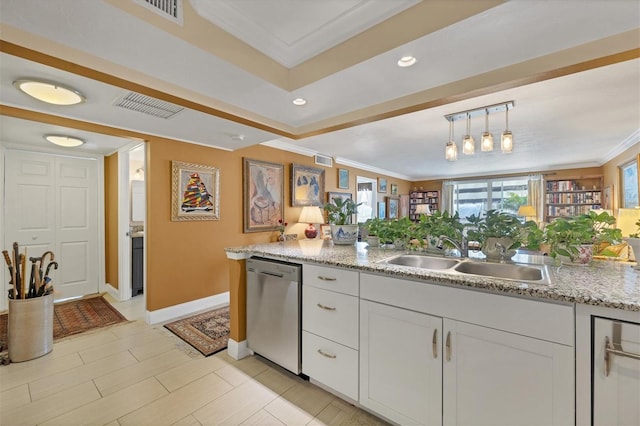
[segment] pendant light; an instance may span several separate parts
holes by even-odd
[[[481,136],[481,151],[493,151],[494,146],[493,141],[493,137],[489,130],[489,123],[488,125],[489,117],[489,110],[485,109],[486,114],[485,117],[485,130]]]
[[[513,149],[513,137],[512,133],[509,129],[508,118],[509,110],[508,105],[505,112],[506,122],[506,130],[502,133],[501,142],[501,149],[503,153],[511,153]]]
[[[470,113],[467,113],[467,133],[464,137],[462,142],[463,148],[463,154],[468,155],[473,155],[475,152],[475,142],[473,136],[471,136],[470,127]]]
[[[453,132],[453,119],[449,120],[450,125],[449,134],[449,140],[446,145],[445,150],[445,157],[447,161],[457,161],[457,145],[455,142]]]

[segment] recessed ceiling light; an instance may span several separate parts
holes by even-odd
[[[13,82],[14,86],[31,97],[50,104],[61,105],[72,105],[84,102],[85,98],[80,92],[72,88],[64,86],[54,82],[41,80],[25,79],[20,79]]]
[[[64,147],[76,147],[84,144],[86,142],[79,138],[70,136],[58,135],[45,135],[44,138],[48,141],[56,145]]]
[[[307,103],[306,99],[302,98],[297,98],[292,101],[294,105],[301,106],[306,104]]]
[[[400,67],[409,67],[415,64],[417,60],[415,57],[411,56],[404,56],[398,60],[397,65]]]

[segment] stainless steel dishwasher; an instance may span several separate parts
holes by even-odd
[[[247,281],[247,346],[254,352],[296,374],[301,374],[301,265],[260,258],[251,258],[246,261]]]

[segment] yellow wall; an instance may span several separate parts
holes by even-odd
[[[314,165],[314,158],[258,145],[232,152],[197,145],[165,140],[150,140],[148,144],[146,177],[147,183],[147,222],[145,227],[147,243],[147,310],[152,311],[229,291],[229,267],[224,248],[255,243],[270,242],[277,235],[273,232],[243,233],[243,157],[285,165],[285,221],[290,223],[287,233],[303,233],[306,224],[296,224],[302,208],[291,207],[289,179],[291,162],[325,169],[325,191],[350,192],[355,195],[356,174],[376,179],[379,175],[347,167],[337,166],[326,168]],[[192,221],[172,222],[170,206],[171,198],[171,160],[208,165],[220,168],[220,221]],[[350,184],[348,190],[337,188],[337,167],[350,169]],[[388,189],[392,183],[398,184],[399,194],[407,194],[410,187],[408,182],[386,176],[379,176],[388,178]]]
[[[638,159],[640,164],[640,159],[637,158],[640,154],[640,142],[637,143],[622,153],[603,165],[604,181],[604,187],[612,186],[612,193],[614,214],[620,206],[621,193],[621,189],[619,171],[618,167],[634,159]]]
[[[118,154],[116,153],[110,156],[104,158],[104,170],[105,200],[109,200],[105,204],[105,281],[117,289],[119,284],[118,277]]]

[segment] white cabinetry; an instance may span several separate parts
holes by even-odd
[[[595,317],[593,323],[593,425],[640,425],[640,360],[632,356],[640,356],[640,324],[630,323]],[[608,368],[605,355],[607,346],[615,351],[621,351],[621,356],[608,352]]]
[[[360,393],[360,404],[381,415],[401,424],[440,424],[442,407],[442,352],[441,348],[442,318],[437,317],[363,300],[360,304],[361,332]]]
[[[493,425],[536,424],[574,424],[573,311],[571,306],[540,302],[366,274],[361,274],[360,403],[395,422],[403,424],[489,424]],[[397,306],[392,308],[373,301]],[[432,348],[435,334],[436,348]]]
[[[358,400],[358,305],[359,273],[355,271],[350,271],[312,265],[303,265],[302,344],[302,371],[313,380],[320,383],[353,400]]]

